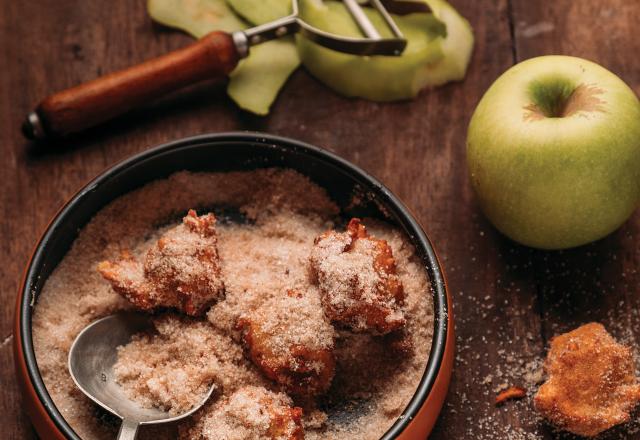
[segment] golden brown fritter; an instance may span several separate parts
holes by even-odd
[[[630,348],[617,343],[600,323],[589,323],[570,332],[554,337],[545,364],[545,369],[549,376],[547,382],[541,386],[534,399],[536,409],[546,418],[560,428],[582,436],[594,436],[614,426],[629,421],[630,412],[640,400],[640,387],[635,376],[635,370],[632,352]]]
[[[98,266],[98,270],[101,275],[110,282],[114,290],[123,296],[138,308],[144,310],[148,310],[156,306],[160,301],[145,277],[142,264],[135,259],[128,251],[123,251],[118,262],[102,261]]]
[[[182,433],[181,438],[188,439],[215,440],[304,440],[304,431],[302,425],[302,409],[298,407],[293,407],[291,399],[284,394],[271,392],[262,387],[244,386],[229,397],[206,409],[197,423],[191,428]]]
[[[147,253],[143,263],[138,261],[128,252],[123,253],[122,259],[116,262],[104,261],[97,266],[102,276],[110,282],[115,291],[121,294],[139,309],[147,310],[159,307],[169,307],[178,309],[189,315],[195,316],[203,314],[212,303],[220,299],[224,293],[224,286],[221,278],[215,226],[216,219],[212,213],[198,217],[194,210],[190,210],[181,224],[167,231]]]
[[[331,383],[335,372],[335,361],[333,351],[334,330],[323,314],[319,299],[310,293],[305,295],[291,290],[285,294],[268,300],[249,315],[242,316],[237,322],[250,358],[263,372],[266,376],[281,385],[289,392],[299,395],[316,395],[327,390]]]
[[[325,313],[332,321],[360,332],[365,331],[384,335],[405,326],[404,314],[401,308],[404,300],[404,294],[402,284],[396,273],[396,264],[390,247],[386,241],[369,236],[364,225],[356,218],[352,218],[348,225],[346,232],[329,231],[316,238],[310,258],[311,269],[322,293],[322,303]]]

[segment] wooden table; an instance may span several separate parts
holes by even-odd
[[[447,402],[432,439],[553,438],[553,432],[533,416],[529,398],[497,408],[492,403],[499,384],[522,385],[535,381],[524,375],[527,364],[543,357],[549,337],[591,320],[603,321],[617,337],[633,343],[640,334],[639,238],[640,216],[636,215],[617,232],[592,245],[565,252],[540,252],[516,245],[495,232],[479,211],[465,171],[465,134],[471,112],[484,91],[499,74],[517,61],[543,54],[568,54],[590,58],[621,76],[636,92],[640,94],[640,2],[633,0],[453,0],[453,4],[472,22],[477,44],[466,80],[424,93],[412,102],[381,104],[340,98],[301,70],[294,74],[267,118],[258,118],[238,111],[219,84],[205,84],[180,93],[84,135],[45,151],[34,148],[20,136],[21,117],[44,95],[185,45],[189,37],[153,25],[145,12],[144,1],[39,0],[3,2],[0,11],[0,170],[3,188],[0,194],[0,295],[4,306],[0,313],[0,431],[5,439],[26,439],[36,437],[24,413],[14,379],[12,347],[13,304],[23,270],[32,249],[50,218],[67,198],[97,173],[128,155],[169,140],[200,133],[252,129],[298,138],[327,148],[360,165],[383,181],[411,207],[427,230],[443,260],[455,304],[458,350],[456,367]],[[607,437],[619,438],[625,430],[617,430]]]

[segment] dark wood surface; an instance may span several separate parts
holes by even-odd
[[[472,110],[491,82],[516,61],[543,54],[568,54],[590,58],[618,74],[640,94],[640,2],[628,0],[453,0],[453,4],[472,22],[477,44],[466,80],[422,93],[415,101],[387,104],[344,99],[329,91],[302,70],[295,73],[283,91],[268,118],[258,118],[239,111],[225,95],[222,85],[211,82],[189,89],[72,140],[62,142],[43,152],[22,139],[19,128],[23,115],[45,95],[186,45],[190,38],[151,24],[142,1],[41,0],[20,2],[7,0],[0,2],[0,232],[0,297],[4,305],[0,312],[0,431],[5,439],[27,439],[36,437],[23,411],[13,372],[12,338],[13,304],[24,267],[40,233],[62,203],[90,178],[122,158],[162,142],[199,133],[244,129],[259,130],[294,137],[325,147],[358,164],[382,180],[411,207],[428,232],[442,258],[455,303],[458,355],[448,399],[432,439],[553,438],[559,437],[533,416],[529,398],[496,408],[492,402],[499,384],[529,384],[525,365],[543,357],[549,337],[591,320],[600,320],[618,337],[633,344],[640,333],[639,245],[640,217],[638,213],[617,232],[594,244],[566,252],[542,252],[521,247],[500,236],[486,221],[477,207],[466,173],[465,154],[466,129]],[[620,428],[606,438],[640,438]]]

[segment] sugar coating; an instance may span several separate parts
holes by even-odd
[[[322,293],[322,302],[326,314],[333,321],[346,326],[356,331],[368,331],[383,334],[402,328],[406,323],[401,307],[404,297],[402,285],[396,273],[396,266],[392,251],[387,242],[369,235],[365,227],[358,218],[353,218],[349,223],[345,232],[329,231],[317,237],[310,258],[311,267]]]
[[[314,395],[327,391],[335,372],[334,345],[334,330],[324,314],[316,291],[305,292],[294,290],[289,290],[266,300],[259,308],[242,315],[238,321],[238,325],[243,334],[243,341],[247,348],[251,359],[259,366],[266,376],[274,380],[289,392],[300,395]]]
[[[198,321],[182,317],[172,313],[153,319],[157,333],[136,335],[128,345],[119,348],[118,361],[114,368],[116,379],[123,387],[129,396],[146,407],[157,407],[168,411],[174,415],[186,412],[202,401],[211,385],[217,390],[223,388],[229,392],[243,383],[261,383],[262,379],[245,359],[241,348],[226,335],[216,331],[207,321]]]
[[[287,394],[271,392],[262,387],[244,386],[227,398],[221,399],[210,409],[204,412],[192,428],[183,430],[180,437],[185,440],[195,438],[205,440],[304,440],[304,435],[301,418],[302,409],[294,406]]]
[[[120,368],[135,378],[144,356],[159,356],[160,372],[174,361],[156,354],[168,347],[177,348],[183,339],[203,340],[214,346],[202,361],[193,362],[202,349],[188,344],[181,370],[194,378],[194,387],[180,396],[150,392],[135,379],[129,381],[130,391],[147,404],[177,408],[202,397],[197,380],[213,380],[217,388],[209,406],[176,426],[143,427],[138,438],[159,440],[176,438],[179,431],[190,431],[216,405],[244,386],[254,386],[279,391],[278,384],[268,379],[248,358],[237,323],[240,316],[249,316],[284,292],[295,290],[310,295],[317,304],[320,294],[309,273],[309,257],[315,237],[334,227],[332,220],[339,211],[325,192],[302,175],[289,170],[266,169],[249,172],[217,173],[177,173],[167,179],[155,181],[116,200],[100,211],[80,232],[71,249],[47,280],[34,310],[33,335],[38,364],[46,386],[59,411],[83,439],[114,439],[118,423],[109,418],[78,391],[69,376],[66,365],[69,347],[80,330],[95,319],[131,307],[96,271],[100,261],[117,259],[125,249],[140,262],[165,231],[175,226],[190,208],[204,213],[217,206],[233,206],[247,216],[248,222],[228,222],[220,215],[216,225],[221,274],[226,290],[225,298],[212,306],[205,318],[176,318],[174,313],[162,318],[157,337],[141,337],[121,350]],[[430,349],[433,327],[433,308],[426,271],[406,237],[386,225],[365,221],[371,234],[388,242],[397,263],[397,275],[403,284],[405,296],[402,308],[412,348],[411,353],[403,356],[392,355],[384,338],[366,334],[356,335],[346,331],[333,335],[336,371],[331,387],[326,394],[310,401],[292,396],[295,405],[304,407],[305,439],[378,439],[398,417],[412,396],[423,373]],[[332,407],[361,408],[363,401],[367,411],[349,410],[352,415],[348,422],[332,418]],[[146,379],[163,384],[166,374],[151,374]]]

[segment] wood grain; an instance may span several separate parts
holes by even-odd
[[[521,247],[500,236],[484,219],[474,199],[466,173],[465,152],[466,127],[474,106],[494,79],[516,61],[541,54],[562,53],[587,57],[614,71],[640,93],[640,50],[636,24],[640,21],[640,2],[621,0],[584,1],[564,0],[451,0],[461,13],[472,21],[477,43],[467,79],[424,93],[412,102],[381,104],[341,98],[301,70],[295,73],[278,99],[271,115],[263,119],[239,111],[226,97],[222,86],[213,82],[192,87],[75,138],[63,141],[47,151],[35,149],[22,139],[19,129],[22,116],[47,94],[185,46],[190,38],[153,25],[145,13],[143,1],[109,2],[82,0],[41,0],[37,2],[3,2],[0,11],[0,174],[4,186],[0,196],[1,265],[0,294],[5,304],[12,305],[23,268],[39,234],[60,205],[82,185],[106,167],[131,154],[172,139],[200,133],[244,129],[259,130],[299,138],[338,153],[380,178],[410,206],[427,230],[443,260],[455,304],[459,353],[447,402],[432,439],[493,439],[558,437],[532,415],[529,399],[494,408],[495,389],[502,384],[523,385],[525,365],[543,357],[550,336],[592,319],[602,320],[616,335],[632,342],[640,333],[637,312],[640,300],[637,269],[640,258],[637,242],[640,223],[637,215],[610,237],[587,247],[560,253],[541,252]],[[34,439],[14,382],[11,343],[12,306],[0,309],[0,374],[2,390],[0,416],[3,439]]]

